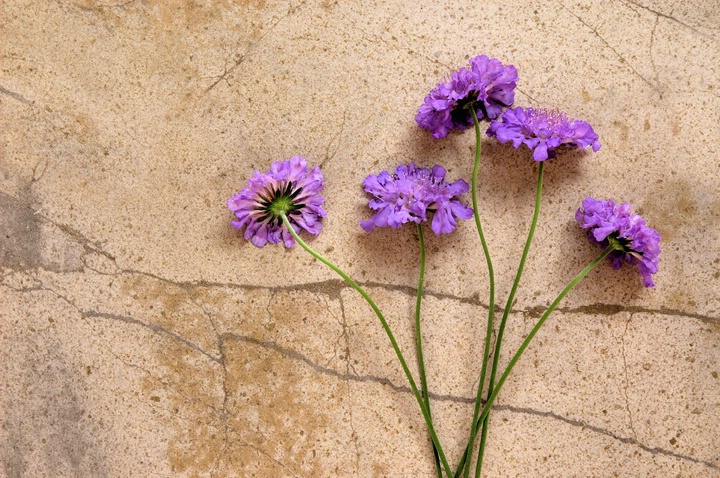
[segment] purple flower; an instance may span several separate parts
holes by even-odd
[[[320,192],[323,187],[323,177],[318,166],[308,172],[307,162],[303,157],[294,156],[288,160],[273,162],[268,173],[254,172],[254,176],[248,180],[248,187],[243,189],[227,201],[228,207],[235,215],[237,220],[232,222],[233,227],[240,229],[245,226],[244,239],[251,239],[254,245],[262,247],[267,243],[284,243],[288,248],[295,244],[295,240],[282,222],[281,213],[285,213],[296,234],[302,229],[317,236],[322,228],[320,218],[325,217],[326,213],[322,207],[324,199]]]
[[[449,80],[436,86],[424,100],[424,104],[419,109],[415,119],[420,127],[431,131],[434,138],[443,138],[454,128],[462,130],[474,125],[469,109],[473,107],[479,119],[485,117],[491,119],[496,118],[501,113],[503,106],[510,106],[514,100],[514,91],[518,77],[516,68],[511,65],[505,66],[498,60],[483,55],[470,59],[470,69],[463,68],[450,74]]]
[[[457,224],[456,218],[465,219],[472,217],[473,210],[454,198],[468,191],[469,187],[465,181],[459,180],[453,183],[444,182],[445,169],[436,165],[432,169],[416,168],[412,161],[410,164],[397,166],[393,175],[384,171],[377,175],[369,175],[363,182],[364,190],[373,196],[369,203],[369,207],[377,212],[368,220],[360,222],[361,227],[369,233],[375,227],[388,227],[397,228],[408,222],[418,223],[427,221],[428,213],[434,213],[431,226],[436,235],[452,232]]]
[[[572,119],[567,117],[565,113],[553,110],[526,108],[519,107],[506,110],[501,119],[503,121],[493,120],[487,132],[488,136],[494,137],[501,143],[512,141],[514,147],[518,148],[523,143],[533,150],[533,160],[540,161],[555,157],[555,149],[562,145],[583,148],[590,146],[595,153],[601,146],[598,140],[598,136],[587,122]]]
[[[575,217],[581,227],[588,230],[588,238],[591,243],[598,243],[604,248],[611,244],[617,249],[608,256],[615,269],[619,269],[624,261],[637,265],[645,287],[653,287],[654,283],[651,276],[657,272],[658,268],[660,249],[659,243],[661,236],[656,230],[647,226],[645,220],[638,215],[631,212],[631,206],[627,203],[616,205],[613,200],[596,200],[589,196],[582,202],[582,207],[577,210]]]

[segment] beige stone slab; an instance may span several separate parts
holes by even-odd
[[[707,465],[664,455],[653,449],[640,449],[631,445],[626,445],[614,439],[586,428],[571,426],[536,416],[514,416],[501,411],[497,417],[493,443],[488,444],[487,476],[547,476],[570,477],[661,476],[718,477],[718,469],[711,469]],[[527,433],[518,431],[527,427]]]
[[[75,385],[80,375],[88,384],[76,394],[93,401],[93,410],[101,409],[86,435],[99,438],[98,454],[111,453],[105,441],[117,440],[137,446],[138,440],[149,440],[156,453],[135,463],[139,474],[146,472],[145,461],[159,460],[174,473],[205,475],[214,471],[229,475],[276,473],[282,476],[328,476],[340,467],[366,474],[386,473],[398,459],[403,476],[422,475],[432,470],[421,415],[386,344],[387,339],[376,320],[364,322],[366,305],[349,289],[338,292],[246,290],[232,286],[181,286],[141,275],[147,291],[162,286],[165,301],[174,298],[173,316],[182,318],[181,302],[191,302],[207,314],[206,333],[217,338],[219,350],[204,350],[196,343],[199,333],[140,320],[149,308],[146,296],[128,294],[121,286],[110,292],[97,288],[109,312],[94,311],[94,297],[87,297],[88,281],[99,283],[109,277],[85,272],[85,281],[67,280],[73,273],[13,274],[6,278],[7,306],[21,321],[6,343],[5,375],[19,379],[6,393],[22,396],[36,384],[28,378],[29,362],[11,363],[10,355],[47,357],[61,365],[67,380]],[[704,378],[716,361],[717,345],[694,341],[710,330],[700,321],[680,326],[673,318],[622,314],[599,318],[584,314],[558,314],[538,336],[507,385],[493,419],[487,469],[496,466],[494,453],[525,458],[492,473],[504,476],[537,468],[540,459],[548,469],[566,469],[569,452],[565,447],[606,449],[599,463],[571,468],[567,475],[599,476],[600,469],[627,470],[679,470],[691,477],[714,468],[712,424],[716,422],[717,381]],[[448,334],[448,320],[455,320],[456,331],[477,324],[472,312],[487,312],[481,305],[430,296],[425,301],[427,353],[437,427],[454,463],[464,443],[475,377],[472,363],[458,364],[472,352]],[[61,411],[41,423],[49,429],[62,427],[79,400],[52,374],[44,387],[61,387],[62,392],[6,408],[11,440],[32,426],[35,410],[59,401]],[[402,325],[402,311],[411,320],[413,297],[397,290],[369,289],[385,309],[415,372],[411,322]],[[49,470],[55,457],[47,452],[36,460],[10,455],[11,469]],[[512,351],[535,318],[510,316],[506,347]],[[94,462],[86,449],[74,465],[82,469],[112,465],[117,458]],[[689,353],[680,362],[686,368],[663,378],[647,376],[653,370],[672,370],[679,353]],[[314,307],[326,307],[333,302],[335,306],[312,315],[315,346],[303,326]],[[645,361],[643,343],[671,364]],[[111,275],[113,282],[138,284],[137,273]],[[686,380],[688,391],[666,392],[677,380],[677,373]],[[675,417],[683,424],[673,423],[673,411],[688,409],[688,403],[703,407]],[[565,437],[559,442],[535,433],[535,427]],[[155,318],[162,317],[168,302],[159,301]],[[113,432],[124,426],[135,432],[117,437]],[[288,309],[300,305],[302,313],[287,315]],[[40,344],[31,338],[43,325]],[[438,370],[436,362],[452,363],[446,370]],[[659,440],[670,431],[675,443]],[[136,315],[119,315],[115,310],[133,310]],[[62,321],[55,319],[58,310],[66,310]],[[657,337],[644,337],[648,330],[657,330]],[[136,434],[150,426],[153,433]],[[30,446],[23,440],[14,449]]]
[[[501,404],[547,411],[567,422],[574,422],[645,449],[708,463],[716,463],[717,437],[715,426],[718,410],[715,397],[720,396],[720,383],[714,376],[719,350],[717,342],[711,338],[715,326],[695,319],[659,315],[619,313],[604,317],[581,314],[559,314],[548,321],[548,328],[539,333],[508,382],[507,389],[500,397]],[[509,331],[508,349],[513,350],[531,320],[522,321]],[[680,436],[693,435],[687,444],[680,443]]]
[[[666,0],[551,2],[350,2],[318,0],[197,1],[12,0],[1,5],[0,71],[0,476],[217,477],[434,476],[423,420],[376,316],[354,291],[300,248],[254,247],[230,226],[225,200],[242,187],[253,169],[265,170],[272,161],[300,154],[323,167],[327,215],[321,236],[308,241],[367,287],[385,312],[417,378],[413,325],[418,246],[414,227],[363,232],[357,223],[370,215],[360,181],[366,176],[408,161],[446,166],[449,179],[470,179],[474,139],[470,131],[435,141],[412,120],[426,93],[471,56],[487,54],[519,68],[516,105],[557,108],[592,124],[604,145],[597,154],[566,153],[546,164],[541,218],[508,326],[502,364],[564,285],[598,253],[574,223],[573,213],[586,195],[628,201],[664,236],[656,289],[644,289],[635,270],[602,264],[569,294],[510,377],[493,413],[484,476],[633,477],[720,477],[720,369],[720,172],[718,158],[720,131],[720,9],[716,3]],[[449,459],[454,465],[466,442],[488,305],[486,265],[471,220],[447,236],[426,235],[428,262],[423,324],[434,417]],[[479,194],[483,223],[496,270],[498,307],[505,304],[529,225],[537,170],[527,152],[484,139]]]
[[[51,292],[42,290],[14,293],[3,288],[0,303],[3,336],[0,357],[3,381],[2,414],[2,455],[4,476],[118,476],[119,471],[136,476],[147,474],[168,475],[170,471],[166,457],[168,438],[166,427],[169,419],[194,427],[199,424],[185,410],[173,409],[167,402],[164,388],[174,381],[163,377],[162,365],[142,354],[138,346],[158,348],[173,344],[156,335],[120,321],[111,329],[102,328],[83,318],[72,305]],[[202,370],[195,385],[210,393],[207,382],[213,378],[212,367],[205,367],[202,360],[196,366]],[[196,396],[184,401],[195,408],[204,408]],[[194,363],[189,356],[186,365]]]

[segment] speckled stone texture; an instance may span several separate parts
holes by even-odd
[[[413,227],[364,233],[357,223],[370,215],[360,183],[366,175],[412,160],[423,166],[443,163],[450,179],[470,179],[475,138],[471,131],[435,141],[412,120],[427,91],[474,55],[487,54],[519,68],[516,105],[557,108],[594,125],[604,147],[596,154],[564,154],[546,164],[542,213],[528,264],[506,333],[503,364],[564,285],[598,253],[574,223],[573,213],[586,195],[630,202],[664,237],[656,289],[644,289],[637,271],[601,265],[573,290],[537,336],[495,402],[484,477],[720,477],[720,5],[714,1],[642,0],[403,2],[172,0],[8,0],[1,5],[0,161],[0,477],[433,477],[433,462],[421,415],[379,323],[365,302],[328,269],[297,247],[253,247],[231,225],[225,200],[242,187],[253,169],[266,170],[272,161],[300,155],[321,166],[326,178],[325,231],[310,243],[366,285],[388,317],[416,375],[412,320],[419,251]],[[438,433],[451,463],[456,464],[467,437],[488,306],[486,265],[471,220],[447,236],[425,235],[429,253],[424,314],[426,357]],[[537,168],[527,152],[484,139],[479,195],[485,229],[496,266],[499,304],[507,297],[530,221]]]

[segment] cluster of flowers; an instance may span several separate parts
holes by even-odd
[[[511,142],[515,148],[525,145],[533,151],[532,158],[539,162],[555,157],[559,147],[591,148],[595,152],[600,149],[599,137],[587,122],[569,118],[565,113],[555,110],[516,107],[503,110],[513,104],[518,75],[515,67],[482,55],[469,60],[470,67],[453,72],[448,80],[436,86],[424,100],[415,119],[420,128],[429,130],[434,138],[443,138],[453,130],[464,130],[473,124],[471,108],[478,117],[492,120],[486,134],[502,143]],[[280,220],[280,213],[285,212],[296,233],[302,229],[317,236],[323,228],[319,220],[327,214],[322,207],[323,176],[317,166],[308,172],[306,159],[294,156],[290,160],[274,162],[267,174],[256,171],[248,186],[228,200],[228,206],[238,219],[231,224],[238,229],[246,228],[244,236],[260,248],[268,243],[283,243],[290,248],[296,242]],[[360,222],[362,228],[369,232],[375,227],[398,227],[409,222],[420,223],[428,220],[428,214],[433,214],[431,228],[437,235],[453,231],[457,224],[456,219],[470,219],[473,210],[461,203],[456,197],[468,191],[468,185],[463,179],[447,184],[443,167],[418,168],[412,163],[396,167],[394,174],[384,171],[376,175],[369,175],[363,182],[364,190],[372,196],[368,207],[377,212],[368,220]],[[631,214],[629,204],[617,206],[611,201],[598,201],[589,197],[575,216],[583,228],[588,229],[591,241],[605,246],[612,238],[620,248],[609,258],[616,269],[624,261],[637,265],[647,288],[654,285],[651,275],[657,272],[660,235],[638,216]]]
[[[470,69],[463,68],[451,74],[449,80],[438,85],[425,99],[415,119],[420,128],[429,130],[434,138],[444,138],[453,129],[466,129],[474,123],[469,109],[474,109],[478,117],[493,120],[487,134],[502,143],[512,142],[515,149],[524,144],[533,150],[533,160],[540,161],[555,157],[555,149],[562,145],[584,148],[591,145],[594,152],[600,149],[599,137],[587,122],[571,119],[564,113],[554,110],[526,108],[520,107],[506,110],[498,120],[504,106],[509,108],[514,102],[514,90],[519,77],[513,65],[505,66],[498,60],[481,55],[470,60]]]
[[[493,361],[484,408],[480,411],[489,359],[494,309],[494,279],[489,251],[483,234],[479,214],[458,199],[471,188],[464,180],[446,181],[446,170],[437,164],[431,168],[416,167],[414,162],[397,166],[392,173],[385,171],[367,176],[361,185],[370,196],[369,206],[373,213],[369,219],[360,221],[360,226],[369,233],[376,227],[398,228],[407,223],[417,223],[421,252],[420,281],[416,303],[415,326],[422,394],[418,388],[386,320],[377,306],[361,286],[334,264],[309,247],[298,235],[302,230],[317,236],[322,230],[321,219],[327,215],[323,207],[323,177],[318,166],[310,169],[306,160],[300,156],[274,162],[267,173],[256,171],[245,188],[228,200],[228,206],[237,218],[231,224],[238,229],[246,228],[244,237],[260,248],[269,243],[282,243],[289,248],[297,242],[317,259],[335,271],[363,296],[379,318],[398,357],[425,419],[432,442],[437,471],[450,478],[468,473],[476,434],[482,426],[482,431],[475,476],[480,476],[491,406],[508,375],[542,325],[568,291],[606,256],[617,270],[625,262],[637,266],[645,287],[654,287],[652,276],[658,271],[661,236],[625,203],[617,204],[612,200],[585,199],[574,216],[580,227],[587,230],[588,240],[603,247],[603,252],[575,277],[548,308],[527,336],[496,383],[495,380],[503,333],[531,243],[540,209],[544,161],[555,158],[560,148],[590,148],[596,153],[601,147],[598,136],[587,122],[573,119],[555,109],[512,108],[518,76],[516,68],[483,55],[471,59],[468,66],[452,73],[449,78],[432,89],[420,107],[415,119],[419,127],[431,131],[433,138],[444,138],[454,130],[463,130],[475,125],[477,144],[473,182],[473,204],[477,203],[477,169],[479,164],[481,139],[480,120],[490,120],[486,135],[502,143],[511,143],[516,149],[524,145],[532,151],[532,157],[538,164],[538,189],[533,220],[514,284],[509,294],[494,346]],[[423,362],[420,312],[425,254],[421,225],[427,221],[436,235],[450,233],[457,227],[459,219],[468,219],[474,216],[488,266],[490,294],[484,354],[469,441],[456,473],[452,473],[434,429]]]

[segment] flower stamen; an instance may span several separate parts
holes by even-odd
[[[556,149],[562,146],[584,148],[591,146],[593,151],[598,151],[601,147],[598,136],[587,122],[573,119],[563,112],[553,109],[539,109],[518,107],[504,112],[500,120],[493,120],[486,134],[502,143],[511,142],[516,149],[523,143],[533,151],[533,160],[538,161],[543,161],[556,156]]]

